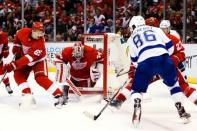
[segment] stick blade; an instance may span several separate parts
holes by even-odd
[[[96,120],[97,118],[98,117],[94,115],[89,112],[85,111],[83,112],[85,116],[93,120]]]

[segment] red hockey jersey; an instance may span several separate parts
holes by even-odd
[[[179,62],[183,62],[185,59],[184,47],[183,46],[181,40],[176,37],[170,34],[167,34],[168,38],[171,39],[172,42],[174,47],[174,51],[172,55],[171,54],[171,58],[176,66],[177,67],[179,63]]]
[[[71,76],[75,78],[85,79],[90,78],[90,68],[94,62],[99,61],[100,63],[103,57],[103,54],[98,51],[95,49],[89,46],[85,45],[84,46],[84,54],[83,59],[82,57],[80,61],[78,61],[73,57],[72,56],[72,49],[73,51],[72,47],[70,47],[64,48],[64,49],[61,53],[61,58],[65,63],[69,63],[71,67],[70,72]]]
[[[31,66],[35,65],[34,64],[43,60],[46,58],[46,54],[45,43],[44,37],[40,37],[42,38],[36,40],[31,38],[31,28],[23,28],[18,31],[17,32],[14,38],[14,43],[13,48],[18,47],[20,47],[22,50],[22,57],[16,61],[16,66],[19,67],[26,65]]]

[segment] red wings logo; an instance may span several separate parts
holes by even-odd
[[[87,62],[83,62],[82,64],[82,62],[74,61],[73,60],[72,65],[75,70],[80,70],[86,67],[87,66]]]

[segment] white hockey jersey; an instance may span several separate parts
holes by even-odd
[[[159,56],[163,54],[169,53],[170,55],[172,54],[174,49],[171,41],[160,28],[149,26],[143,25],[145,26],[141,26],[135,29],[130,37],[127,42],[129,45],[129,52],[131,60],[138,63],[143,61],[151,57]]]

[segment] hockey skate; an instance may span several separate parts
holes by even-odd
[[[68,102],[68,98],[69,100],[68,96],[64,96],[63,94],[62,98],[63,100],[62,105],[66,105]]]
[[[69,90],[69,86],[65,85],[64,84],[62,91],[63,89],[63,93],[62,97],[63,101],[63,105],[66,105],[68,101],[68,96]]]
[[[11,85],[6,85],[5,87],[8,93],[8,94],[12,94],[13,92],[13,91],[10,86]]]
[[[57,94],[54,98],[56,99],[56,102],[54,104],[55,107],[59,109],[62,108],[63,104],[64,106],[66,102],[63,96],[58,94],[58,96]],[[66,100],[67,100],[67,99],[66,98]]]
[[[19,102],[19,107],[25,109],[37,108],[36,107],[36,102],[32,94],[22,94],[22,99],[20,103]]]
[[[137,98],[135,99],[134,100],[134,111],[133,115],[132,122],[135,127],[138,127],[136,126],[140,123],[141,115],[141,99]]]
[[[112,100],[109,105],[114,108],[116,109],[120,109],[123,102],[123,101],[115,99],[116,100]]]
[[[190,114],[186,112],[184,108],[180,102],[177,102],[175,105],[178,111],[178,113],[180,117],[183,121],[184,124],[186,124],[190,122],[190,119],[191,115]]]

